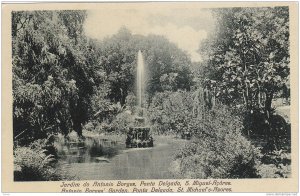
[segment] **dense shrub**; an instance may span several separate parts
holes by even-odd
[[[113,115],[115,116],[110,116],[110,117],[109,121],[107,118],[105,121],[95,120],[91,121],[85,125],[84,126],[85,131],[87,131],[97,133],[124,133],[130,126],[134,126],[134,116],[130,110],[126,110],[119,113]]]
[[[212,110],[206,112],[204,116],[193,120],[193,129],[197,130],[196,136],[192,142],[179,151],[175,158],[175,160],[179,166],[179,170],[173,172],[185,178],[252,178],[257,177],[255,168],[258,152],[245,137],[241,136],[242,122],[238,117],[233,115],[225,106],[218,105]]]
[[[193,108],[192,101],[193,103],[192,93],[184,91],[179,91],[175,92],[165,91],[167,92],[158,93],[154,96],[150,105],[148,109],[148,117],[154,132],[161,134],[170,133],[177,134],[189,128],[189,122],[192,118],[193,114],[192,112]]]
[[[29,181],[27,180],[34,181],[55,180],[59,180],[59,176],[56,175],[55,171],[51,166],[50,168],[49,163],[54,160],[53,159],[51,155],[46,156],[43,149],[41,151],[30,149],[32,148],[24,147],[19,147],[14,150],[15,165],[15,180],[18,181]]]
[[[120,113],[119,113],[112,122],[111,125],[111,130],[113,131],[120,132],[124,132],[129,129],[130,126],[134,126],[134,117],[130,111],[125,111]]]
[[[243,132],[248,137],[252,139],[263,138],[266,143],[263,150],[267,152],[280,149],[285,147],[289,143],[290,139],[290,126],[283,117],[279,115],[274,111],[269,114],[264,111],[265,110],[259,109],[244,112],[244,116],[243,123],[244,127]]]
[[[45,181],[62,180],[66,178],[62,173],[55,170],[54,165],[56,162],[55,155],[49,153],[48,141],[44,140],[38,140],[26,147],[16,146],[14,149],[14,177],[15,181]]]
[[[195,138],[176,155],[175,162],[178,167],[173,172],[181,177],[190,178],[248,178],[257,177],[256,167],[258,152],[245,137],[242,136],[243,123],[238,114],[239,110],[234,111],[234,113],[225,106],[218,104],[214,105],[213,109],[208,109],[205,105],[204,101],[198,91],[191,92],[180,91],[176,92],[169,92],[157,93],[152,100],[149,109],[149,115],[152,126],[158,133],[181,133],[185,131],[192,133]]]
[[[91,118],[93,120],[99,122],[106,122],[110,123],[115,116],[122,111],[122,107],[120,103],[121,102],[114,103],[110,101],[106,98],[108,89],[105,85],[100,88],[96,90],[95,89],[96,93],[92,96],[91,101],[91,106],[93,114]]]
[[[291,177],[291,167],[290,165],[286,165],[280,164],[282,165],[277,166],[273,164],[266,165],[264,164],[258,168],[259,174],[262,178],[287,178]]]
[[[263,178],[287,178],[291,177],[291,153],[287,151],[283,150],[278,150],[280,151],[274,151],[271,153],[265,154],[261,156],[261,164],[259,164],[257,168],[258,172],[259,175]]]

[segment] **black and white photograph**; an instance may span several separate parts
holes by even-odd
[[[136,7],[117,7],[113,9],[19,10],[11,12],[11,44],[12,82],[13,180],[17,182],[50,181],[115,180],[180,179],[259,179],[292,178],[291,133],[290,41],[290,6],[230,7],[197,8],[180,6],[163,9],[156,9],[140,9]]]

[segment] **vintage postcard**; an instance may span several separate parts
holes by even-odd
[[[206,193],[245,192],[298,192],[298,46],[298,2],[131,2],[100,3],[60,3],[2,4],[2,182],[2,192],[80,192],[85,193],[116,192],[197,192]]]

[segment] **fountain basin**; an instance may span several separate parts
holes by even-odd
[[[126,143],[126,147],[129,148],[140,148],[153,147],[153,139],[151,135],[150,134],[150,128],[148,127],[131,127],[127,133]]]

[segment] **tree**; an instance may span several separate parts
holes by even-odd
[[[215,10],[218,22],[216,26],[215,34],[212,34],[205,45],[206,50],[206,54],[209,58],[208,63],[212,65],[213,79],[218,80],[218,94],[222,101],[228,104],[238,104],[243,103],[246,107],[248,111],[258,108],[263,108],[267,113],[271,113],[271,105],[274,95],[280,91],[288,81],[289,71],[289,13],[287,7],[277,7],[273,8],[241,8],[221,9]]]
[[[89,97],[92,92],[92,82],[90,76],[91,71],[88,63],[86,54],[88,49],[88,44],[82,33],[82,23],[86,13],[82,11],[33,11],[31,12],[12,12],[12,37],[13,81],[14,135],[16,139],[22,135],[25,142],[30,142],[30,139],[42,138],[51,133],[60,131],[67,134],[72,127],[81,136],[81,124],[88,119]]]
[[[125,104],[126,98],[130,92],[135,92],[135,82],[137,62],[137,55],[139,50],[141,50],[144,56],[146,77],[145,78],[147,87],[146,92],[150,100],[156,92],[160,92],[168,89],[175,91],[179,89],[184,89],[189,90],[192,83],[191,73],[189,67],[191,63],[189,57],[174,44],[169,42],[167,39],[161,36],[151,35],[147,36],[147,37],[139,35],[132,35],[130,31],[125,28],[121,28],[118,33],[98,43],[96,47],[99,55],[101,69],[105,71],[109,85],[110,91],[108,94],[109,99],[115,103],[119,102],[123,105]]]
[[[193,83],[193,79],[190,68],[191,64],[191,61],[187,54],[178,48],[175,44],[171,43],[165,38],[163,36],[149,35],[147,38],[145,46],[145,56],[149,74],[148,76],[147,91],[150,100],[156,92],[161,92],[165,90],[170,90],[174,91],[181,90],[190,90],[190,88]]]
[[[216,80],[216,95],[220,101],[233,107],[242,106],[246,109],[242,114],[244,115],[244,129],[250,137],[250,133],[255,133],[266,136],[271,149],[277,148],[280,144],[278,138],[289,137],[289,129],[284,119],[280,116],[274,114],[274,108],[272,108],[272,101],[289,82],[289,35],[289,12],[288,7],[275,7],[273,8],[241,8],[221,9],[215,10],[216,17],[218,22],[216,26],[215,33],[211,34],[205,45],[205,52],[202,50],[207,56],[207,61],[210,67],[210,79]]]

